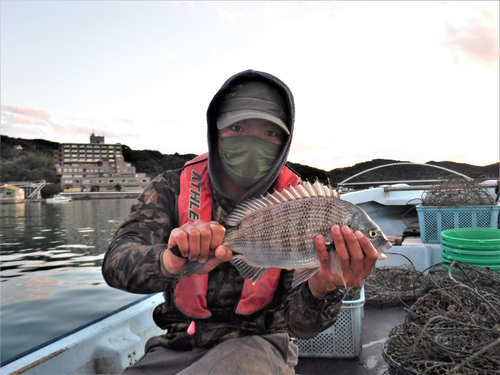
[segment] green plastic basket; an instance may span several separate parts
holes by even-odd
[[[462,250],[450,248],[444,245],[441,245],[442,251],[448,257],[454,260],[470,263],[487,264],[500,265],[500,250],[487,252],[481,251],[466,250]]]
[[[457,261],[472,264],[481,267],[487,267],[493,269],[500,269],[500,230],[491,228],[461,228],[448,230],[441,232],[441,255],[443,262]]]
[[[479,250],[475,249],[467,249],[465,250],[447,246],[447,245],[443,243],[442,242],[441,247],[444,251],[445,249],[445,253],[451,253],[449,252],[459,255],[471,255],[480,256],[497,257],[499,260],[500,263],[500,250],[490,250],[484,251],[480,249]]]
[[[500,229],[486,228],[460,228],[458,229],[454,229],[446,230],[441,233],[441,242],[451,247],[465,249],[492,250],[500,250]]]
[[[476,266],[476,267],[487,268],[500,271],[500,264],[490,264],[478,263],[467,261],[462,261],[464,263],[472,264],[472,265]],[[441,259],[443,263],[450,263],[454,261],[461,261],[460,259],[454,258],[454,259],[447,256],[446,254],[442,252],[441,255]]]

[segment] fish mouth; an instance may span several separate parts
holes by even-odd
[[[382,253],[386,251],[392,247],[393,245],[389,242],[386,243],[382,246],[376,249],[380,253]]]

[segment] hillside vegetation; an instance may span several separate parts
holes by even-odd
[[[4,182],[13,181],[34,181],[42,179],[52,183],[58,183],[57,175],[55,174],[53,152],[59,148],[60,143],[39,139],[30,140],[19,138],[13,138],[1,135],[0,140],[0,181]],[[149,177],[153,178],[165,170],[181,168],[185,162],[194,158],[196,154],[163,154],[158,151],[150,150],[133,150],[123,144],[123,154],[125,161],[132,163],[138,173],[146,173]],[[421,180],[447,178],[451,176],[448,172],[426,166],[414,165],[401,165],[385,168],[380,168],[357,177],[349,182]],[[368,169],[392,163],[396,163],[400,161],[381,159],[375,159],[348,167],[334,169],[327,171],[301,164],[291,162],[287,164],[300,175],[303,180],[313,181],[317,179],[325,183],[329,181],[334,186],[346,179]],[[449,161],[441,162],[430,161],[426,164],[447,168],[474,178],[495,179],[499,177],[500,162],[485,166],[477,166]],[[13,149],[18,145],[22,146],[22,150]]]

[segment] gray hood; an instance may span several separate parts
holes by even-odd
[[[295,114],[294,101],[292,93],[286,84],[273,75],[267,73],[251,70],[247,70],[236,74],[227,80],[219,90],[210,103],[207,112],[208,138],[208,147],[209,151],[208,166],[215,197],[226,211],[230,211],[240,202],[253,197],[258,197],[268,191],[276,179],[286,163],[291,144],[293,132]],[[282,95],[285,101],[288,116],[286,122],[290,134],[285,140],[281,151],[277,158],[275,163],[268,173],[244,195],[241,199],[237,200],[222,191],[221,177],[222,173],[222,166],[220,162],[217,137],[218,131],[216,122],[218,109],[226,91],[241,82],[249,80],[257,80],[265,82],[276,87]]]

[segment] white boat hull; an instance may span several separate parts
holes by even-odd
[[[156,326],[152,318],[152,312],[157,305],[164,301],[162,293],[159,293],[80,330],[20,358],[0,368],[2,374],[118,374],[126,367],[136,362],[144,353],[145,344],[149,338],[164,333],[160,328]]]

